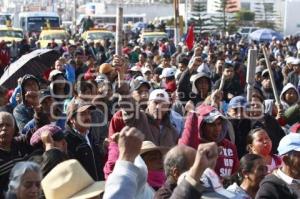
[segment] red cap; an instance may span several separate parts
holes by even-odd
[[[165,90],[168,92],[172,92],[176,91],[177,88],[176,83],[175,81],[171,81],[167,82],[165,86]]]

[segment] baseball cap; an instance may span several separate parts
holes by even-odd
[[[162,74],[158,77],[162,79],[163,78],[165,78],[175,76],[175,71],[176,73],[175,69],[171,68],[165,68],[162,70]]]
[[[65,52],[62,54],[62,58],[63,57],[67,59],[69,59],[71,56],[69,52]]]
[[[99,73],[102,74],[106,74],[114,70],[114,69],[111,64],[105,63],[104,63],[100,65],[99,69]]]
[[[141,68],[137,66],[134,66],[130,68],[129,71],[138,72],[142,71],[141,70]]]
[[[42,132],[46,131],[50,131],[49,132],[54,141],[59,141],[63,139],[64,138],[64,134],[62,129],[59,127],[55,125],[51,124],[47,124],[40,128],[36,131],[35,131],[30,140],[30,144],[31,146],[35,146],[43,142],[41,138]]]
[[[234,68],[234,66],[232,62],[231,61],[227,61],[226,63],[225,61],[224,68],[232,68],[230,67]]]
[[[108,82],[108,80],[105,74],[99,74],[95,79],[95,80],[99,85],[99,83]]]
[[[291,63],[293,65],[300,65],[300,59],[296,58],[292,60]]]
[[[149,90],[151,87],[150,85],[142,76],[138,76],[132,80],[130,84],[130,87],[132,91],[135,90],[139,89],[142,85],[146,85],[148,88]]]
[[[172,92],[176,91],[177,88],[176,83],[177,82],[171,81],[170,81],[165,84],[165,90],[168,92],[174,93]]]
[[[40,89],[39,96],[39,103],[42,103],[46,98],[51,97],[52,97],[51,94],[50,90],[48,89],[42,89],[41,91]]]
[[[53,70],[50,72],[48,80],[50,81],[54,81],[54,78],[58,75],[64,75],[63,72],[60,71],[55,69],[56,70]]]
[[[297,58],[293,57],[287,57],[286,60],[287,65],[288,64],[292,64],[292,62]]]
[[[266,70],[263,70],[262,75],[264,77],[267,75],[269,75],[269,73],[268,69],[264,69]]]
[[[255,69],[255,74],[258,74],[259,72],[261,75],[264,69],[263,66],[257,66]]]
[[[236,96],[234,97],[230,100],[230,101],[228,105],[228,109],[231,108],[243,108],[247,105],[247,101],[245,97],[241,96]]]
[[[148,72],[151,72],[151,69],[147,67],[143,67],[141,70],[142,73],[145,74]]]
[[[213,123],[216,119],[220,118],[222,119],[226,119],[224,115],[223,115],[217,110],[215,109],[210,112],[209,113],[209,114],[204,117],[204,122],[207,123]]]
[[[76,113],[80,113],[85,111],[88,110],[93,110],[95,108],[92,104],[76,103],[70,103],[68,107],[67,108],[67,122],[73,117],[74,117]]]
[[[150,94],[149,99],[149,101],[154,100],[160,100],[168,103],[170,102],[169,100],[169,96],[167,92],[165,90],[161,89],[157,89],[153,90]]]
[[[279,143],[278,149],[278,153],[279,155],[283,155],[291,151],[300,151],[300,134],[296,133],[290,133],[282,138]]]

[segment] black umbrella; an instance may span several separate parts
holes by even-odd
[[[60,56],[58,52],[54,50],[50,49],[39,49],[24,55],[17,60],[8,67],[4,72],[1,78],[0,79],[0,85],[4,86],[9,89],[14,88],[17,86],[17,80],[21,77],[22,77],[26,74],[31,74],[36,76],[37,77],[41,77],[45,71],[51,67],[59,57]]]

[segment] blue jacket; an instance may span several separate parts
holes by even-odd
[[[13,112],[13,116],[14,116],[18,127],[20,130],[23,129],[26,124],[32,119],[33,119],[34,113],[34,112],[33,108],[26,106],[23,102],[19,104],[15,107],[15,108]]]

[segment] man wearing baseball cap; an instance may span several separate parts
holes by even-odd
[[[282,167],[276,170],[271,174],[264,179],[261,183],[259,191],[257,193],[256,198],[267,198],[278,199],[287,198],[291,199],[295,198],[300,198],[300,134],[290,133],[282,138],[279,144],[278,149],[279,154],[282,158]]]
[[[67,149],[69,157],[72,158],[77,159],[82,165],[94,180],[99,180],[104,179],[103,174],[103,168],[104,156],[99,149],[98,145],[98,140],[96,140],[93,133],[91,132],[92,128],[92,112],[95,108],[92,104],[77,103],[71,102],[67,109],[67,118],[65,132],[64,130],[66,140],[68,145],[68,149]]]
[[[142,76],[138,76],[131,81],[130,85],[132,93],[133,94],[131,94],[134,100],[139,103],[141,108],[144,110],[147,108],[147,103],[149,96],[149,91],[151,88],[151,86]]]
[[[300,67],[300,59],[296,58],[298,59],[294,59],[291,64],[293,67],[293,72],[289,73],[287,80],[288,83],[292,83],[295,87],[298,87],[299,83]]]
[[[156,146],[164,146],[171,147],[177,145],[178,135],[176,128],[172,124],[170,120],[170,101],[168,93],[162,89],[154,89],[150,94],[148,103],[145,111],[139,110],[140,106],[136,106],[134,99],[128,99],[133,105],[132,110],[129,109],[130,107],[123,108],[119,111],[115,113],[110,123],[109,132],[109,137],[114,137],[114,135],[120,132],[125,126],[129,126],[134,127],[138,129],[143,133],[145,137],[145,141],[149,141],[153,142]],[[106,177],[111,173],[114,167],[116,161],[118,157],[118,148],[116,143],[110,141],[108,149],[108,161],[106,162],[104,170]]]

